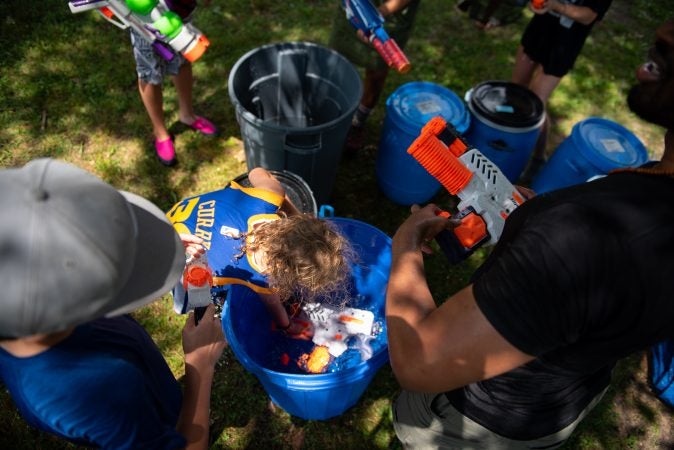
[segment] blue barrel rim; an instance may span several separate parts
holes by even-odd
[[[527,133],[535,130],[540,128],[545,120],[545,116],[544,114],[538,123],[530,127],[525,128],[521,128],[509,127],[497,124],[491,121],[474,110],[471,102],[467,102],[468,108],[474,118],[481,122],[485,125],[496,130],[504,132],[513,134],[520,133]],[[466,92],[467,97],[471,91],[470,90]]]
[[[372,370],[378,370],[388,359],[388,343],[382,347],[369,359],[349,368],[335,372],[316,374],[295,374],[269,369],[257,363],[245,352],[241,343],[234,332],[231,321],[225,319],[230,317],[230,302],[226,301],[223,307],[221,325],[231,348],[236,357],[244,368],[258,377],[263,377],[278,386],[310,388],[320,389],[342,383],[346,380],[361,379],[363,374],[368,373]],[[385,238],[386,242],[391,245],[392,239],[383,231],[368,223],[355,219],[340,217],[327,217],[326,220],[335,222],[354,223],[358,225],[375,231]],[[284,380],[282,384],[276,380]]]
[[[467,90],[464,96],[464,100],[472,116],[488,126],[497,130],[510,133],[526,133],[540,128],[544,123],[546,116],[545,107],[543,106],[541,117],[538,121],[527,127],[514,127],[496,123],[488,118],[474,107],[473,94],[476,89],[484,85],[495,84],[506,84],[520,87],[523,89],[527,89],[514,83],[498,80],[489,80],[479,83],[475,86]],[[537,100],[542,104],[536,95],[532,93]]]
[[[617,168],[634,167],[648,161],[649,157],[647,148],[635,134],[619,123],[609,119],[593,116],[580,121],[574,125],[570,136],[574,146],[579,150],[591,147],[592,151],[583,152],[579,151],[578,153],[598,169],[606,173]],[[625,164],[613,159],[609,158],[589,144],[584,138],[583,128],[597,125],[616,132],[621,137],[631,144],[635,151],[635,160],[629,164]],[[639,163],[639,155],[640,149],[645,160]]]
[[[230,71],[228,78],[228,93],[231,101],[235,107],[237,114],[249,123],[266,129],[294,135],[313,134],[338,127],[347,117],[351,118],[358,106],[363,93],[362,81],[358,72],[351,62],[334,50],[318,44],[306,41],[288,41],[284,42],[268,44],[251,49],[238,59]],[[283,49],[284,47],[293,48],[311,48],[326,52],[336,56],[355,73],[358,84],[358,95],[353,108],[346,111],[340,116],[333,120],[322,124],[298,128],[283,126],[262,120],[242,106],[233,88],[233,80],[243,64],[254,54],[273,48]]]
[[[453,120],[449,117],[445,117],[442,113],[434,114],[442,116],[456,128],[459,133],[463,134],[470,127],[470,115],[465,104],[459,95],[444,86],[431,82],[430,81],[414,81],[405,83],[397,87],[395,91],[386,99],[386,108],[387,116],[403,131],[410,135],[417,136],[425,123],[420,123],[416,126],[408,123],[402,115],[392,106],[392,102],[403,97],[404,94],[414,90],[430,94],[434,94],[446,100],[459,109],[464,109],[459,120]],[[392,116],[390,112],[396,112]],[[424,88],[424,90],[414,88]]]

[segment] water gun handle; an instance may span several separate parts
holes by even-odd
[[[479,247],[488,241],[490,238],[485,222],[475,211],[471,206],[455,214],[454,218],[461,221],[460,225],[451,230],[444,230],[435,237],[436,242],[451,264],[456,264],[466,259]],[[449,218],[450,214],[445,211],[440,211],[436,214],[442,217]]]
[[[468,258],[473,252],[475,248],[469,249],[461,244],[455,234],[450,230],[444,230],[435,237],[435,239],[438,245],[450,264],[457,264]]]
[[[201,320],[206,312],[207,306],[199,306],[194,308],[194,317],[195,325],[198,325]]]
[[[175,56],[173,52],[163,43],[161,41],[155,40],[151,45],[160,57],[167,61],[171,61]]]

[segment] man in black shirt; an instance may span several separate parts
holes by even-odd
[[[437,206],[413,207],[413,214],[400,226],[393,240],[393,260],[386,302],[390,360],[395,375],[404,389],[394,406],[394,425],[399,438],[407,448],[554,448],[562,445],[582,419],[601,398],[609,384],[612,369],[618,359],[674,336],[674,285],[671,281],[674,265],[674,59],[674,19],[659,28],[650,61],[637,70],[638,85],[631,89],[628,100],[631,109],[645,120],[667,128],[662,160],[646,168],[626,169],[590,183],[544,194],[527,201],[510,215],[498,244],[473,277],[472,283],[437,308],[424,278],[422,253],[428,240],[451,224],[436,215]]]

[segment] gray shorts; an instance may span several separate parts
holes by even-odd
[[[145,83],[156,85],[162,84],[165,75],[173,76],[177,75],[181,66],[187,62],[183,56],[174,52],[174,56],[171,61],[167,61],[162,57],[157,54],[150,43],[131,29],[131,39],[138,78]]]
[[[406,450],[417,449],[480,449],[499,450],[544,448],[551,449],[561,446],[569,437],[580,422],[601,399],[606,391],[606,389],[592,400],[575,421],[557,433],[534,440],[522,441],[508,439],[493,432],[463,415],[452,406],[444,393],[436,394],[428,394],[403,391],[393,405],[393,424],[397,436]]]

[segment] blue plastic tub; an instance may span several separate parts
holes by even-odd
[[[465,97],[471,117],[470,126],[465,135],[466,140],[499,167],[506,177],[513,183],[517,181],[527,164],[545,119],[544,103],[531,91],[516,84],[504,81],[487,81],[479,84],[467,92]]]
[[[353,267],[351,307],[370,310],[374,313],[376,334],[371,343],[373,354],[370,359],[362,361],[358,350],[351,348],[331,363],[326,374],[308,374],[301,371],[295,363],[298,355],[309,352],[313,346],[312,342],[286,338],[279,333],[271,331],[271,319],[263,305],[248,288],[240,286],[234,286],[224,306],[222,319],[223,329],[232,350],[243,366],[257,377],[273,402],[290,414],[304,419],[323,420],[340,415],[349,408],[356,404],[380,367],[388,361],[384,307],[385,303],[385,293],[389,275],[391,238],[371,225],[356,220],[343,218],[330,218],[347,237],[358,254],[358,260]],[[285,366],[280,360],[284,354],[289,356],[291,362]]]
[[[646,148],[643,144],[634,134],[618,123],[602,118],[591,117],[575,124],[570,135],[559,146],[548,161],[532,181],[532,189],[538,193],[542,193],[572,185],[582,183],[593,177],[606,174],[613,169],[640,166],[648,161],[648,153]]]
[[[433,117],[441,116],[455,127],[459,133],[464,133],[469,128],[470,116],[462,99],[450,90],[436,84],[422,81],[404,84],[394,91],[386,102],[386,115],[376,165],[376,173],[379,186],[383,193],[394,202],[404,205],[428,202],[440,189],[440,183],[432,176],[411,156],[407,153],[407,149],[419,135],[423,126]]]

